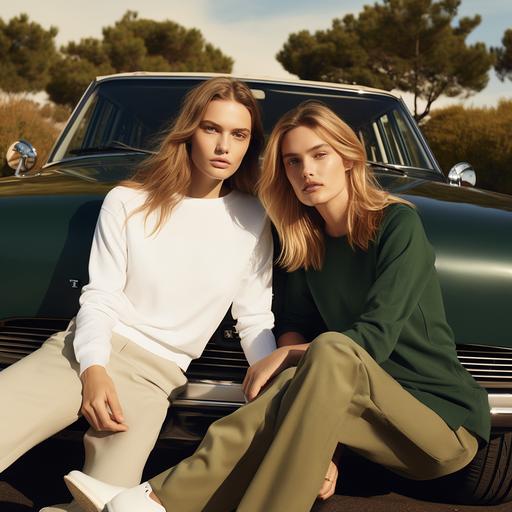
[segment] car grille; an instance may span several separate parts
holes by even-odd
[[[66,320],[44,319],[15,319],[0,322],[0,364],[4,366],[11,364],[17,361],[40,347],[43,342],[55,332],[65,329],[68,323]]]
[[[241,349],[239,339],[232,326],[228,324],[221,325],[207,345],[200,359],[193,360],[186,374],[191,379],[242,382],[244,376],[248,366],[246,359]],[[39,348],[44,341],[54,333],[65,329],[69,320],[51,319],[41,319],[12,319],[0,322],[0,367],[5,367],[15,362]]]
[[[223,348],[219,348],[217,343],[210,341],[202,355],[199,359],[193,360],[186,373],[189,378],[204,379],[226,380],[238,382],[242,382],[248,367],[248,364],[242,351],[239,342],[232,342],[232,346]]]
[[[230,325],[221,325],[207,345],[202,356],[191,363],[186,375],[191,379],[242,382],[248,365],[241,349],[238,337]],[[9,365],[35,350],[54,332],[65,329],[68,320],[42,319],[13,319],[0,322],[0,365],[5,366]],[[458,345],[457,350],[459,359],[464,367],[472,374],[474,378],[487,388],[512,388],[512,349],[467,345]]]
[[[459,345],[457,348],[458,357],[463,366],[469,371],[474,378],[484,386],[488,388],[512,388],[512,349],[481,346]]]

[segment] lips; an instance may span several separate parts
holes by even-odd
[[[317,182],[313,182],[309,181],[311,182],[306,182],[302,190],[305,193],[310,193],[314,192],[319,189],[322,185],[322,184]]]
[[[218,158],[210,160],[210,164],[214,167],[224,169],[229,167],[230,165],[230,161],[226,159]]]

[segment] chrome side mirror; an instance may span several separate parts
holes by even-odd
[[[32,144],[24,140],[19,140],[12,144],[8,149],[6,154],[6,158],[8,166],[15,170],[15,177],[28,177],[27,173],[34,167],[37,161],[37,151],[32,145]]]
[[[472,167],[468,162],[459,162],[450,169],[448,176],[449,183],[452,185],[461,186],[475,186],[476,182],[476,173]]]

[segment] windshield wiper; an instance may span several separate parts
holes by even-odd
[[[404,171],[401,167],[391,164],[384,163],[372,161],[367,161],[368,165],[375,169],[382,169],[393,172],[402,176],[406,176],[408,175],[406,171]]]
[[[154,152],[146,149],[130,146],[121,142],[117,141],[113,141],[108,145],[89,147],[72,149],[68,152],[71,154],[77,155],[93,153],[100,153],[113,151],[128,152],[140,153],[149,154],[154,154]]]

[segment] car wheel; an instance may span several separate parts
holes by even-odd
[[[439,479],[443,483],[442,487],[452,496],[455,489],[459,503],[475,505],[488,505],[502,503],[512,500],[512,432],[493,432],[487,445],[480,449],[471,463],[463,469],[452,475]]]

